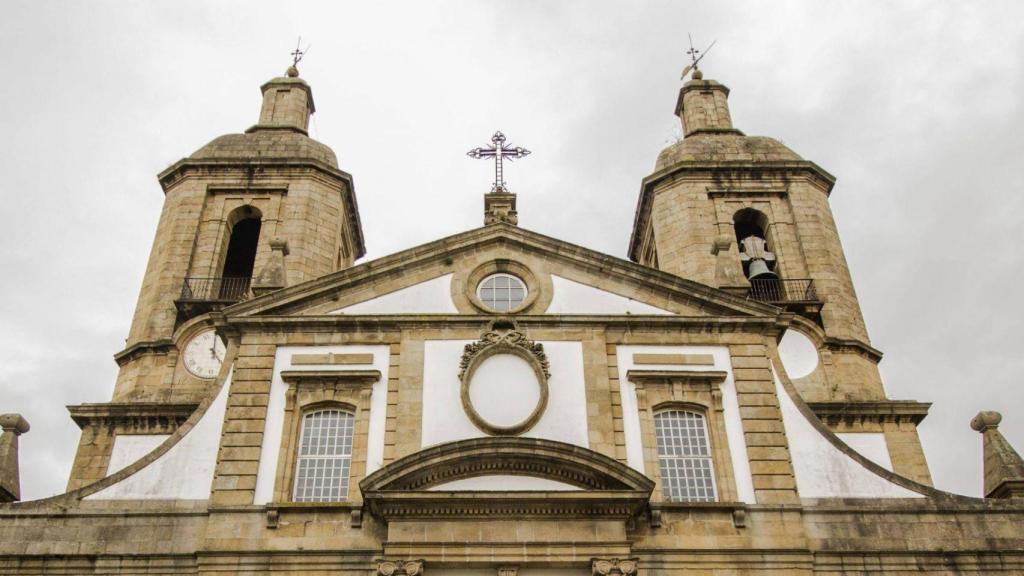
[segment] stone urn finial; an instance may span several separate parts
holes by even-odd
[[[985,498],[1024,498],[1024,461],[1005,438],[998,430],[1003,415],[995,411],[981,411],[970,422],[971,427],[983,435],[984,489]]]
[[[19,471],[18,438],[21,434],[27,433],[30,429],[29,423],[19,414],[2,414],[0,418],[0,428],[2,432],[0,436],[0,502],[11,502],[20,500],[20,478]]]

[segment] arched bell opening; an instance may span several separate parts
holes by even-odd
[[[751,208],[746,208],[736,212],[733,217],[736,239],[745,276],[753,283],[775,283],[779,280],[776,258],[768,241],[767,232],[769,224],[767,216],[758,210]]]
[[[234,210],[229,216],[227,221],[229,228],[228,241],[221,272],[220,298],[229,300],[237,299],[248,291],[253,274],[262,220],[262,214],[258,209],[251,206],[243,206]]]

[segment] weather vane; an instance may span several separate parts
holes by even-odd
[[[491,140],[492,146],[472,149],[467,154],[470,158],[481,159],[495,158],[495,180],[491,192],[495,193],[502,192],[507,193],[509,192],[503,179],[503,159],[507,158],[510,160],[522,158],[532,153],[525,148],[506,145],[506,139],[502,132],[496,131]]]
[[[685,79],[687,75],[691,70],[695,72],[698,71],[698,64],[702,58],[706,55],[715,44],[717,40],[712,41],[710,45],[702,51],[694,48],[692,40],[692,35],[688,34],[690,47],[685,53],[691,57],[691,63],[685,67],[681,75],[681,79]]]
[[[293,63],[288,70],[288,76],[297,77],[298,73],[297,65],[308,51],[310,47],[308,44],[305,50],[301,50],[301,36],[299,36],[295,50],[290,54],[293,58]]]

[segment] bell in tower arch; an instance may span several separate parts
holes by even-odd
[[[744,268],[748,279],[752,280],[759,279],[778,279],[778,275],[772,270],[775,260],[775,255],[767,250],[767,242],[759,236],[752,235],[742,239],[739,243],[741,261],[745,264]]]
[[[778,277],[768,266],[765,260],[761,259],[751,260],[747,273],[748,278],[752,280],[757,280],[778,279]]]
[[[778,276],[774,271],[776,260],[775,255],[769,250],[766,238],[767,218],[763,213],[751,208],[747,208],[737,212],[734,216],[735,229],[739,252],[745,275],[750,280],[777,280]]]

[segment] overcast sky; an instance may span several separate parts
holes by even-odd
[[[747,134],[773,136],[838,177],[831,202],[873,342],[886,354],[881,366],[890,397],[935,402],[920,431],[938,487],[977,496],[981,488],[981,438],[967,423],[980,408],[1004,413],[1003,433],[1024,452],[1024,314],[1022,310],[1024,190],[1024,3],[816,2],[451,2],[276,3],[236,2],[5,2],[0,26],[0,129],[0,278],[0,412],[21,412],[33,425],[22,441],[22,495],[29,500],[63,491],[79,436],[64,405],[109,401],[117,369],[111,355],[123,348],[163,199],[155,174],[220,134],[243,131],[258,120],[261,83],[284,72],[298,35],[313,46],[300,67],[317,100],[311,135],[331,146],[355,181],[370,259],[482,225],[482,193],[489,189],[493,166],[464,156],[498,129],[534,154],[507,169],[507,181],[519,195],[520,226],[624,258],[641,179],[652,171],[658,151],[681,134],[674,107],[690,31],[699,46],[718,41],[704,62],[705,75],[729,85],[733,122]]]

